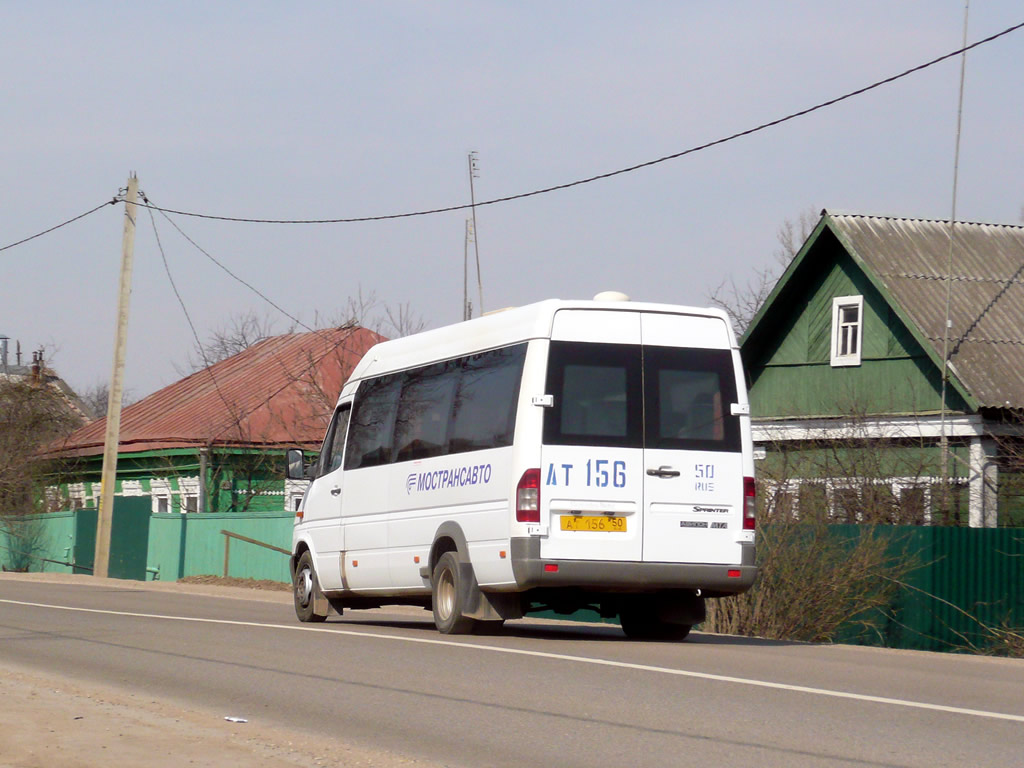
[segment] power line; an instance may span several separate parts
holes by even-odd
[[[155,238],[169,282],[190,328],[198,350],[204,364],[204,370],[207,372],[217,394],[231,418],[237,423],[241,422],[241,417],[236,417],[230,404],[223,393],[208,361],[204,347],[182,297],[173,278],[158,232],[152,210],[149,212]],[[146,199],[143,193],[142,198]]]
[[[229,430],[237,427],[241,429],[243,420],[259,408],[268,404],[278,395],[296,382],[305,373],[315,372],[322,361],[329,355],[350,342],[354,328],[342,329],[350,331],[344,336],[331,345],[318,357],[309,360],[305,370],[295,374],[285,366],[284,361],[275,353],[275,357],[285,370],[288,381],[276,390],[270,393],[260,402],[254,405],[247,411],[240,406],[236,409],[229,401],[222,390],[213,370],[215,363],[210,362],[188,310],[171,273],[165,252],[156,225],[152,210],[149,213],[156,241],[168,279],[188,324],[203,362],[204,368],[219,398],[225,407],[230,419],[218,432],[210,437],[211,442]],[[312,332],[326,335],[330,330],[320,329]]]
[[[154,207],[162,212],[198,218],[239,223],[288,224],[331,224],[367,222],[417,217],[464,210],[528,198],[575,187],[633,172],[692,154],[745,137],[826,108],[894,82],[1007,35],[1024,27],[1024,21],[990,36],[902,72],[840,96],[746,130],[646,162],[570,182],[480,202],[402,213],[371,216],[324,219],[265,219],[223,216]]]
[[[283,315],[287,317],[295,323],[308,331],[315,331],[296,317],[288,312],[249,283],[235,274],[228,268],[199,245],[179,227],[177,223],[167,215],[167,210],[151,204],[147,197],[143,194],[143,201],[149,209],[159,211],[164,217],[179,233],[183,238],[233,279],[246,287]]]
[[[10,249],[50,233],[70,224],[88,216],[104,207],[108,205],[114,205],[122,201],[120,197],[115,197],[110,200],[99,205],[86,212],[31,236],[5,246],[0,247],[0,252]]]
[[[743,131],[646,162],[562,184],[479,202],[396,214],[326,219],[267,219],[221,216],[154,206],[150,202],[135,203],[139,206],[162,212],[205,219],[241,223],[291,224],[326,224],[367,222],[417,217],[464,210],[528,198],[587,184],[643,169],[739,139],[834,105],[896,81],[1003,37],[1024,27],[1024,21],[983,39],[895,75],[832,99]],[[0,248],[0,253],[52,232],[94,213],[104,206],[123,202],[118,196],[84,213],[33,235]]]

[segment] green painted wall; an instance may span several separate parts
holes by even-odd
[[[938,441],[897,441],[873,440],[866,443],[833,444],[825,445],[808,441],[766,445],[765,458],[756,464],[758,478],[779,482],[793,479],[854,478],[867,480],[889,478],[941,477],[941,451]],[[950,453],[956,458],[950,465],[951,478],[966,479],[969,460],[969,446],[950,441]]]
[[[758,328],[758,333],[743,342],[743,356],[750,380],[750,397],[754,418],[803,417],[936,412],[940,409],[941,378],[933,363],[867,276],[830,233],[824,233],[817,242],[799,277],[788,284]],[[862,365],[833,368],[830,364],[832,301],[836,296],[864,296]],[[947,395],[948,407],[954,411],[966,411],[966,404],[953,392]]]
[[[254,513],[279,511],[287,504],[284,495],[286,470],[284,452],[258,449],[210,449],[204,483],[207,490],[207,513]],[[167,512],[182,513],[180,492],[186,489],[185,480],[197,481],[200,470],[198,449],[172,449],[164,451],[125,454],[119,457],[115,493],[124,495],[127,482],[140,489],[143,494],[151,494],[156,479],[167,482],[172,492]],[[99,496],[100,456],[69,460],[53,481],[63,498],[70,498],[70,485],[81,482],[94,507]]]
[[[1024,472],[1018,471],[1001,471],[999,475],[998,498],[998,519],[1000,527],[1024,527]]]

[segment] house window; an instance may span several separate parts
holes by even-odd
[[[847,366],[859,366],[861,362],[861,355],[863,331],[863,296],[846,296],[833,298],[832,321],[832,339],[831,362],[832,367]]]
[[[198,509],[198,497],[193,495],[186,495],[184,498],[184,507],[183,511],[189,513],[195,513]]]

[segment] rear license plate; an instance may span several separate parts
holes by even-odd
[[[620,532],[626,532],[627,528],[626,517],[620,517],[575,515],[565,515],[560,518],[560,528],[564,531]]]

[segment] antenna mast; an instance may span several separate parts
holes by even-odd
[[[468,251],[470,241],[475,239],[473,229],[472,220],[467,218],[465,222],[464,249],[464,265],[463,318],[464,322],[472,317],[472,304],[468,297]]]
[[[478,288],[478,310],[482,315],[483,311],[482,286],[482,279],[480,271],[480,264],[477,234],[476,214],[475,191],[473,182],[474,178],[479,178],[479,169],[477,155],[477,151],[470,151],[468,155],[468,164],[471,199],[472,223],[472,232],[475,254],[476,268]]]
[[[943,353],[940,402],[940,436],[942,513],[948,516],[950,499],[949,476],[949,441],[946,429],[947,409],[947,394],[950,362],[949,351],[951,324],[950,313],[951,309],[952,275],[956,228],[958,176],[966,58],[966,51],[961,56],[961,62],[952,189],[952,206],[949,227],[949,247],[947,265],[945,311],[945,317],[943,333]],[[965,0],[963,28],[963,47],[966,47],[969,10],[969,0]]]

